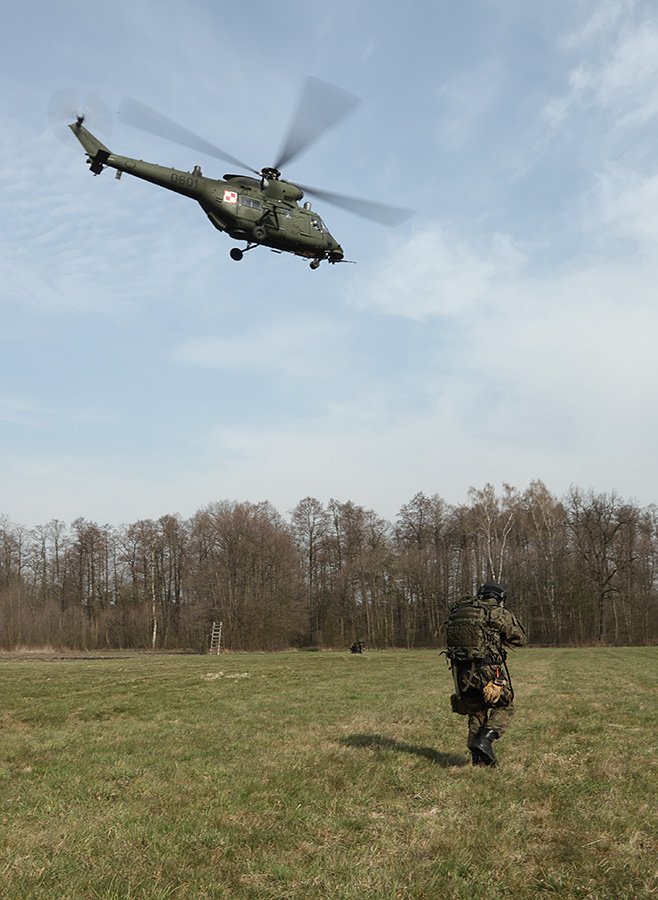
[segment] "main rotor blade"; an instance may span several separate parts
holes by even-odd
[[[259,175],[258,171],[210,142],[179,125],[177,123],[132,97],[126,96],[122,101],[120,108],[120,117],[126,124],[170,141],[193,149]]]
[[[274,167],[280,169],[318,140],[323,134],[351,112],[361,102],[356,96],[327,82],[310,76],[306,78],[298,105],[290,123],[287,136]]]
[[[318,189],[295,182],[304,192],[323,201],[347,210],[357,215],[388,226],[398,225],[415,215],[413,210],[388,205]]]

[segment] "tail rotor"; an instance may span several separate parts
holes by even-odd
[[[47,106],[47,115],[50,128],[60,142],[67,143],[71,140],[71,135],[68,125],[76,121],[84,123],[106,138],[111,137],[113,125],[113,116],[109,109],[102,99],[93,92],[74,87],[68,87],[57,90],[51,97]]]

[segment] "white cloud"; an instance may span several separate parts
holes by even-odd
[[[621,433],[642,423],[658,431],[658,423],[652,398],[658,373],[658,364],[651,348],[658,329],[658,313],[654,300],[658,267],[648,260],[637,260],[635,266],[624,261],[568,272],[540,283],[529,281],[509,289],[515,296],[499,319],[490,321],[486,333],[495,345],[504,348],[493,370],[515,386],[515,395],[531,418],[535,409],[556,421],[571,422],[577,431],[582,426],[602,435],[608,422]]]
[[[570,50],[581,49],[595,42],[599,42],[607,36],[612,30],[617,28],[622,19],[635,7],[635,0],[596,0],[591,14],[580,27],[564,36],[561,42],[564,47]]]
[[[70,409],[62,407],[41,405],[24,397],[17,397],[5,396],[0,398],[0,423],[13,423],[25,428],[34,429],[42,427],[44,422],[56,422],[73,426],[83,423],[87,425],[115,421],[115,416],[103,410],[95,409]]]
[[[477,248],[462,240],[450,239],[442,228],[434,227],[416,233],[392,252],[384,265],[380,266],[376,274],[370,272],[357,283],[357,292],[354,302],[366,308],[374,308],[386,313],[419,320],[440,316],[454,317],[468,315],[476,305],[494,297],[498,285],[521,267],[524,256],[507,235],[494,235],[487,245]]]
[[[480,127],[485,116],[489,113],[500,96],[502,80],[500,67],[496,60],[489,58],[476,68],[461,73],[455,78],[441,86],[438,92],[439,99],[443,107],[436,130],[438,142],[454,148],[460,147],[470,140],[475,130]]]
[[[292,322],[271,323],[261,328],[250,327],[244,333],[213,337],[194,338],[184,341],[174,350],[174,357],[180,362],[190,365],[228,370],[238,372],[284,374],[300,377],[325,373],[341,369],[345,355],[345,343],[349,337],[346,327],[337,322],[324,318],[310,318],[299,314]]]
[[[3,502],[2,512],[21,524],[32,526],[56,519],[70,522],[79,517],[99,522],[117,525],[143,518],[157,518],[163,514],[177,512],[179,502],[184,513],[191,514],[195,509],[193,492],[187,494],[184,468],[174,472],[162,471],[161,467],[153,465],[143,472],[130,461],[122,461],[99,454],[89,455],[54,452],[50,446],[18,457],[5,454],[0,458],[3,474],[1,483]],[[198,506],[202,503],[203,493],[198,493]]]
[[[644,22],[636,30],[623,35],[615,49],[611,60],[605,63],[594,76],[598,82],[597,97],[601,106],[611,108],[618,117],[618,126],[622,127],[640,124],[654,117],[658,111],[658,26],[654,23]]]
[[[617,128],[637,127],[654,118],[658,112],[658,24],[650,20],[644,20],[637,25],[624,18],[618,23],[610,8],[606,7],[605,24],[619,26],[614,28],[602,28],[603,18],[595,30],[601,39],[595,50],[569,71],[568,86],[564,93],[548,100],[540,113],[540,118],[553,128],[559,127],[568,117],[586,111],[597,111],[611,118]],[[566,43],[570,50],[581,51],[581,40]]]
[[[35,418],[48,411],[41,408],[37,407],[22,399],[5,397],[0,397],[0,423],[15,423],[30,428],[36,427]]]
[[[658,242],[658,173],[644,178],[633,172],[615,166],[599,176],[597,188],[601,214],[604,222],[615,228],[620,235],[629,237],[644,244],[650,252],[654,253]]]
[[[601,255],[584,254],[552,274],[536,270],[532,257],[521,257],[512,243],[503,241],[503,252],[477,252],[474,246],[433,231],[416,237],[374,280],[364,302],[387,314],[423,321],[440,336],[441,321],[458,323],[446,351],[424,366],[424,377],[437,385],[435,403],[397,423],[415,450],[414,467],[420,479],[430,479],[433,464],[462,484],[463,470],[496,471],[503,481],[511,469],[565,488],[571,482],[617,489],[644,497],[656,485],[650,448],[658,441],[658,420],[654,396],[658,375],[658,360],[653,347],[658,329],[658,263],[655,259],[658,217],[651,209],[658,196],[658,178],[610,187],[603,206],[592,207],[590,228]],[[629,234],[644,238],[644,247],[616,252],[620,239]],[[471,442],[479,444],[487,436],[487,457],[478,468]],[[391,437],[383,426],[373,444],[390,445]],[[433,447],[432,461],[423,450]],[[396,469],[404,465],[400,454]]]

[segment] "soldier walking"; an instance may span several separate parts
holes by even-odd
[[[468,717],[467,745],[474,766],[496,766],[496,759],[493,744],[507,729],[514,714],[514,693],[506,660],[506,647],[522,647],[527,641],[526,633],[520,622],[505,606],[506,593],[503,587],[495,582],[486,582],[479,589],[476,597],[465,596],[451,608],[447,623],[447,654],[453,672],[455,691],[451,698],[452,711]]]

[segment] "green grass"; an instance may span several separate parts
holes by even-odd
[[[0,898],[537,898],[639,898],[657,895],[658,648],[519,651],[511,659],[519,710],[510,731],[497,746],[500,769],[475,769],[466,764],[465,720],[449,712],[451,677],[439,652],[300,653],[18,661],[0,660]]]

